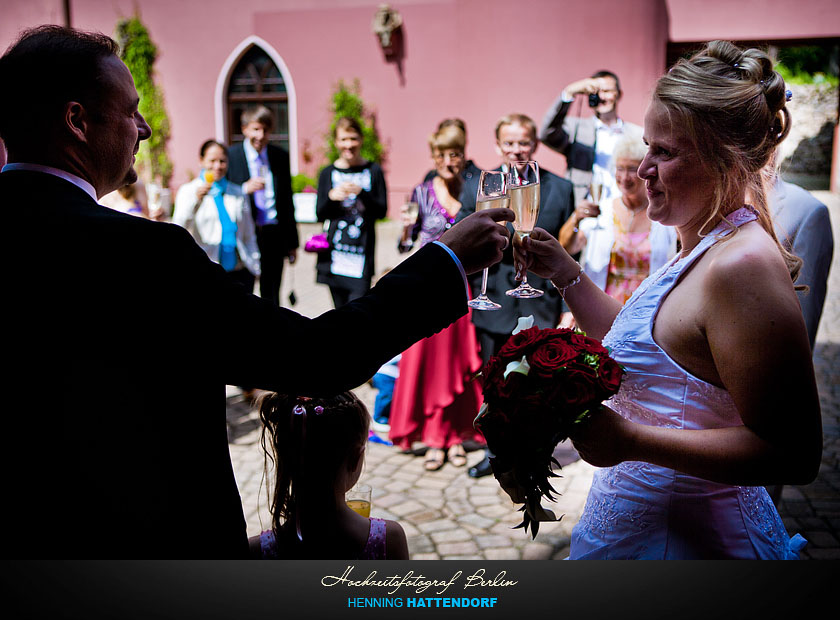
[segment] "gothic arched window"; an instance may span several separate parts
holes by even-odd
[[[271,142],[289,151],[289,121],[287,89],[279,69],[266,52],[256,45],[252,45],[241,57],[232,70],[227,90],[227,144],[233,144],[243,140],[240,118],[242,113],[246,108],[256,105],[263,105],[273,112],[275,121],[270,138]]]

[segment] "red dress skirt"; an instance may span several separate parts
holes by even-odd
[[[389,423],[391,427],[389,435],[394,444],[404,450],[410,450],[412,442],[419,441],[431,448],[446,448],[470,439],[484,444],[483,436],[473,429],[473,422],[483,401],[479,381],[474,379],[482,364],[470,312],[440,332],[415,344],[403,353],[399,365],[399,375],[395,384]]]

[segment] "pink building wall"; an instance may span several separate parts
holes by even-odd
[[[670,19],[669,36],[672,42],[706,41],[711,39],[756,40],[827,38],[840,36],[840,4],[835,0],[746,0],[711,2],[699,2],[695,0],[665,0]]]
[[[550,0],[396,0],[390,5],[402,14],[405,49],[401,66],[386,61],[370,24],[379,2],[368,0],[251,0],[239,4],[216,0],[71,0],[73,26],[112,34],[117,20],[132,14],[137,6],[161,54],[156,66],[172,124],[171,155],[175,163],[174,188],[197,169],[197,146],[208,137],[223,138],[221,93],[228,70],[245,41],[257,37],[282,64],[290,90],[292,170],[315,174],[316,164],[306,168],[300,155],[307,141],[319,166],[323,161],[323,138],[331,120],[329,97],[337,80],[360,81],[362,98],[376,111],[379,134],[388,151],[386,170],[392,214],[404,195],[431,166],[426,139],[443,117],[460,116],[468,125],[468,155],[480,166],[493,167],[498,164],[492,128],[499,117],[512,111],[528,114],[537,122],[565,84],[600,69],[611,69],[620,75],[625,96],[620,105],[621,117],[641,124],[651,87],[664,68],[667,40],[671,37],[758,36],[763,18],[774,36],[784,31],[792,38],[830,30],[838,14],[831,1],[803,0],[782,12],[758,11],[755,4],[787,5],[777,1],[707,2],[699,14],[689,0],[589,0],[585,3]],[[24,26],[63,22],[62,0],[0,0],[0,47],[4,49]],[[566,166],[562,157],[541,146],[536,156],[545,167],[561,174]],[[737,33],[732,21],[745,23]]]

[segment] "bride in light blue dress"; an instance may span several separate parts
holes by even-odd
[[[644,139],[650,148],[638,171],[647,186],[649,219],[677,228],[682,252],[643,282],[624,306],[601,292],[548,232],[537,230],[517,248],[518,259],[532,272],[552,280],[565,296],[579,327],[605,344],[626,371],[619,393],[571,437],[584,460],[598,466],[582,517],[573,530],[570,559],[698,559],[703,558],[796,559],[805,541],[799,534],[790,537],[763,485],[809,483],[817,475],[822,447],[820,410],[807,333],[793,285],[802,261],[785,251],[774,235],[762,181],[763,172],[777,146],[789,131],[785,86],[766,54],[754,49],[744,51],[726,42],[712,42],[690,60],[682,60],[658,81],[645,121]]]

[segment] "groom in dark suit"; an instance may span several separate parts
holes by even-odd
[[[224,401],[225,385],[247,385],[295,394],[327,394],[349,389],[366,381],[386,361],[417,340],[438,331],[467,312],[465,276],[499,259],[510,240],[496,221],[513,219],[510,210],[481,213],[446,232],[439,245],[430,244],[383,277],[369,295],[312,320],[247,293],[214,264],[181,227],[126,215],[96,204],[98,198],[137,179],[132,163],[141,141],[150,137],[130,72],[118,57],[117,45],[109,37],[51,25],[27,31],[0,59],[0,82],[8,87],[0,101],[0,136],[8,149],[8,161],[0,175],[0,206],[4,214],[6,251],[18,261],[5,280],[3,358],[10,387],[4,409],[6,445],[0,458],[6,508],[0,542],[7,558],[223,558],[247,556],[246,525],[229,454]],[[243,348],[239,336],[243,325],[265,345]],[[434,309],[404,305],[409,294],[434,300]]]
[[[501,261],[489,270],[487,292],[489,298],[502,306],[499,310],[491,311],[473,310],[472,315],[484,363],[490,359],[509,338],[520,316],[533,315],[537,326],[544,328],[557,327],[562,311],[562,298],[548,281],[533,275],[528,275],[528,281],[533,287],[544,291],[545,295],[534,299],[519,299],[505,295],[507,291],[518,286],[512,252],[508,247]],[[509,114],[498,121],[495,130],[497,152],[502,160],[499,169],[509,169],[513,162],[533,159],[538,146],[536,125],[528,116],[521,114]],[[540,167],[540,210],[536,225],[557,236],[564,222],[570,217],[574,209],[572,183]],[[465,181],[460,198],[462,206],[458,216],[459,221],[475,212],[479,175]],[[488,456],[467,472],[472,477],[480,477],[492,473]],[[482,273],[470,279],[472,291],[480,291]]]
[[[279,306],[280,291],[284,261],[295,262],[299,241],[292,196],[289,155],[281,148],[269,143],[269,135],[274,123],[272,112],[263,106],[246,109],[241,118],[241,126],[245,141],[231,146],[229,150],[229,164],[228,177],[231,182],[241,185],[249,196],[261,258],[260,296]]]

